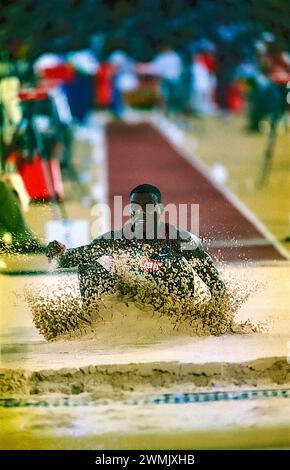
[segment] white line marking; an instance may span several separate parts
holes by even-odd
[[[266,246],[271,246],[272,242],[271,243],[268,239],[262,238],[254,238],[252,239],[240,239],[218,240],[214,240],[216,241],[211,240],[207,241],[207,246],[212,247],[223,248],[221,247],[228,248],[235,248],[247,246],[249,247]]]
[[[250,221],[256,228],[266,239],[269,243],[273,245],[280,254],[288,260],[290,260],[290,255],[287,251],[274,236],[270,231],[250,210],[241,200],[228,189],[214,181],[209,173],[207,166],[199,159],[188,151],[184,146],[184,139],[185,141],[184,133],[171,122],[163,116],[159,115],[154,115],[148,120],[171,144],[192,166],[197,168],[202,174],[232,205],[238,209],[240,213],[244,215],[246,219]]]

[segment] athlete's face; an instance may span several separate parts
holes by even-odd
[[[145,232],[147,226],[147,230],[153,228],[159,221],[161,213],[161,204],[157,202],[159,201],[154,193],[135,193],[130,196],[131,211],[131,215],[134,220],[134,224],[143,224],[143,231]]]

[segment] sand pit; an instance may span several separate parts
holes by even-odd
[[[241,287],[256,283],[258,288],[240,308],[235,319],[236,325],[243,323],[242,327],[236,326],[236,331],[216,336],[197,335],[187,323],[176,325],[168,319],[143,310],[131,302],[118,302],[112,298],[107,299],[102,308],[102,315],[97,320],[93,329],[84,323],[81,331],[65,335],[52,342],[46,342],[33,325],[30,312],[23,299],[23,290],[29,286],[40,287],[45,280],[51,292],[66,281],[72,286],[76,281],[75,274],[64,274],[23,278],[1,277],[2,292],[14,289],[13,311],[8,307],[12,299],[4,298],[4,314],[2,318],[1,354],[2,392],[9,395],[17,393],[32,394],[54,393],[77,394],[85,392],[93,395],[97,388],[100,396],[111,391],[111,396],[118,396],[118,390],[139,390],[145,387],[164,387],[197,386],[201,387],[237,385],[253,385],[285,384],[290,382],[287,346],[290,328],[289,308],[286,300],[289,296],[289,266],[286,262],[278,265],[244,267],[240,265],[223,268],[224,274],[239,280]],[[259,331],[252,330],[256,324]]]
[[[32,316],[23,295],[25,289],[34,289],[41,297],[44,287],[52,296],[69,284],[73,299],[75,295],[76,274],[53,274],[22,276],[0,275],[0,299],[1,317],[0,412],[1,416],[0,445],[1,449],[165,449],[290,447],[290,401],[279,392],[290,388],[289,357],[290,308],[289,262],[267,264],[238,264],[221,267],[227,277],[233,277],[240,291],[248,292],[249,284],[253,285],[252,293],[236,314],[233,322],[226,322],[224,331],[210,330],[198,321],[194,325],[185,321],[173,323],[167,318],[145,310],[135,303],[108,298],[102,306],[101,316],[88,325],[85,318],[78,318],[80,328],[66,332],[57,325],[48,343],[32,321]],[[128,142],[124,135],[124,128],[118,125],[109,129],[109,187],[115,193],[127,195],[128,185],[134,186],[150,170],[148,179],[168,190],[167,178],[158,182],[166,173],[160,172],[159,161],[155,156],[157,147],[162,154],[163,164],[169,174],[177,174],[177,187],[172,186],[172,199],[176,202],[196,200],[203,194],[202,226],[209,238],[214,238],[223,248],[212,249],[213,254],[222,252],[220,259],[238,260],[251,259],[282,259],[273,244],[243,218],[205,181],[198,169],[192,170],[155,135],[153,144],[148,128],[127,129]],[[268,399],[256,394],[253,399],[194,402],[152,403],[152,398],[167,395],[180,396],[202,392],[231,391],[240,393],[249,390],[272,389]],[[222,243],[231,235],[249,243],[226,250]],[[47,270],[46,261],[40,256],[38,270]],[[17,271],[24,263],[20,258],[11,269]],[[139,140],[129,151],[127,146],[131,138]],[[139,159],[125,164],[138,150]],[[35,269],[35,259],[30,266],[25,260],[26,269]],[[78,308],[78,304],[71,303],[72,308]],[[147,137],[140,139],[138,129],[142,135]],[[255,239],[262,244],[256,247]]]
[[[241,288],[248,289],[249,282],[258,287],[238,310],[235,323],[250,322],[251,327],[217,336],[208,335],[197,336],[187,328],[175,328],[168,319],[150,316],[136,305],[108,300],[96,330],[84,329],[71,337],[63,336],[52,342],[46,342],[34,326],[31,313],[22,296],[27,287],[42,290],[44,283],[51,291],[69,281],[71,286],[76,282],[75,274],[63,274],[39,276],[1,276],[1,363],[0,380],[1,396],[8,399],[13,397],[14,402],[0,401],[1,426],[0,439],[2,449],[177,449],[289,447],[290,400],[279,395],[279,389],[288,389],[290,382],[289,365],[287,361],[290,325],[289,314],[289,263],[279,263],[270,265],[232,265],[223,267],[224,274],[238,280]],[[250,388],[254,390],[267,389],[277,390],[277,397],[267,398],[257,396],[253,399],[231,400],[217,402],[205,401],[196,403],[156,404],[149,401],[162,395],[235,390],[239,392]],[[251,326],[263,324],[265,328],[254,333]]]

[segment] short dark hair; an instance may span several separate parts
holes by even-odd
[[[143,184],[135,187],[130,193],[130,197],[134,194],[149,193],[154,194],[156,197],[158,203],[160,203],[162,198],[161,197],[161,193],[159,189],[157,187],[150,184]]]

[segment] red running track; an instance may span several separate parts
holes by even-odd
[[[158,130],[148,123],[135,124],[111,123],[107,129],[108,163],[109,191],[111,206],[115,195],[121,195],[125,204],[127,204],[130,190],[138,184],[149,183],[159,187],[163,195],[164,203],[184,204],[199,204],[199,236],[205,240],[205,245],[213,257],[220,260],[236,261],[240,260],[279,260],[284,259],[283,255],[272,245],[252,222],[248,219],[213,185],[209,179],[183,157]],[[214,241],[215,248],[206,245],[208,240]],[[242,246],[232,246],[239,239]],[[228,244],[232,247],[223,247]],[[243,245],[244,241],[248,242]]]

